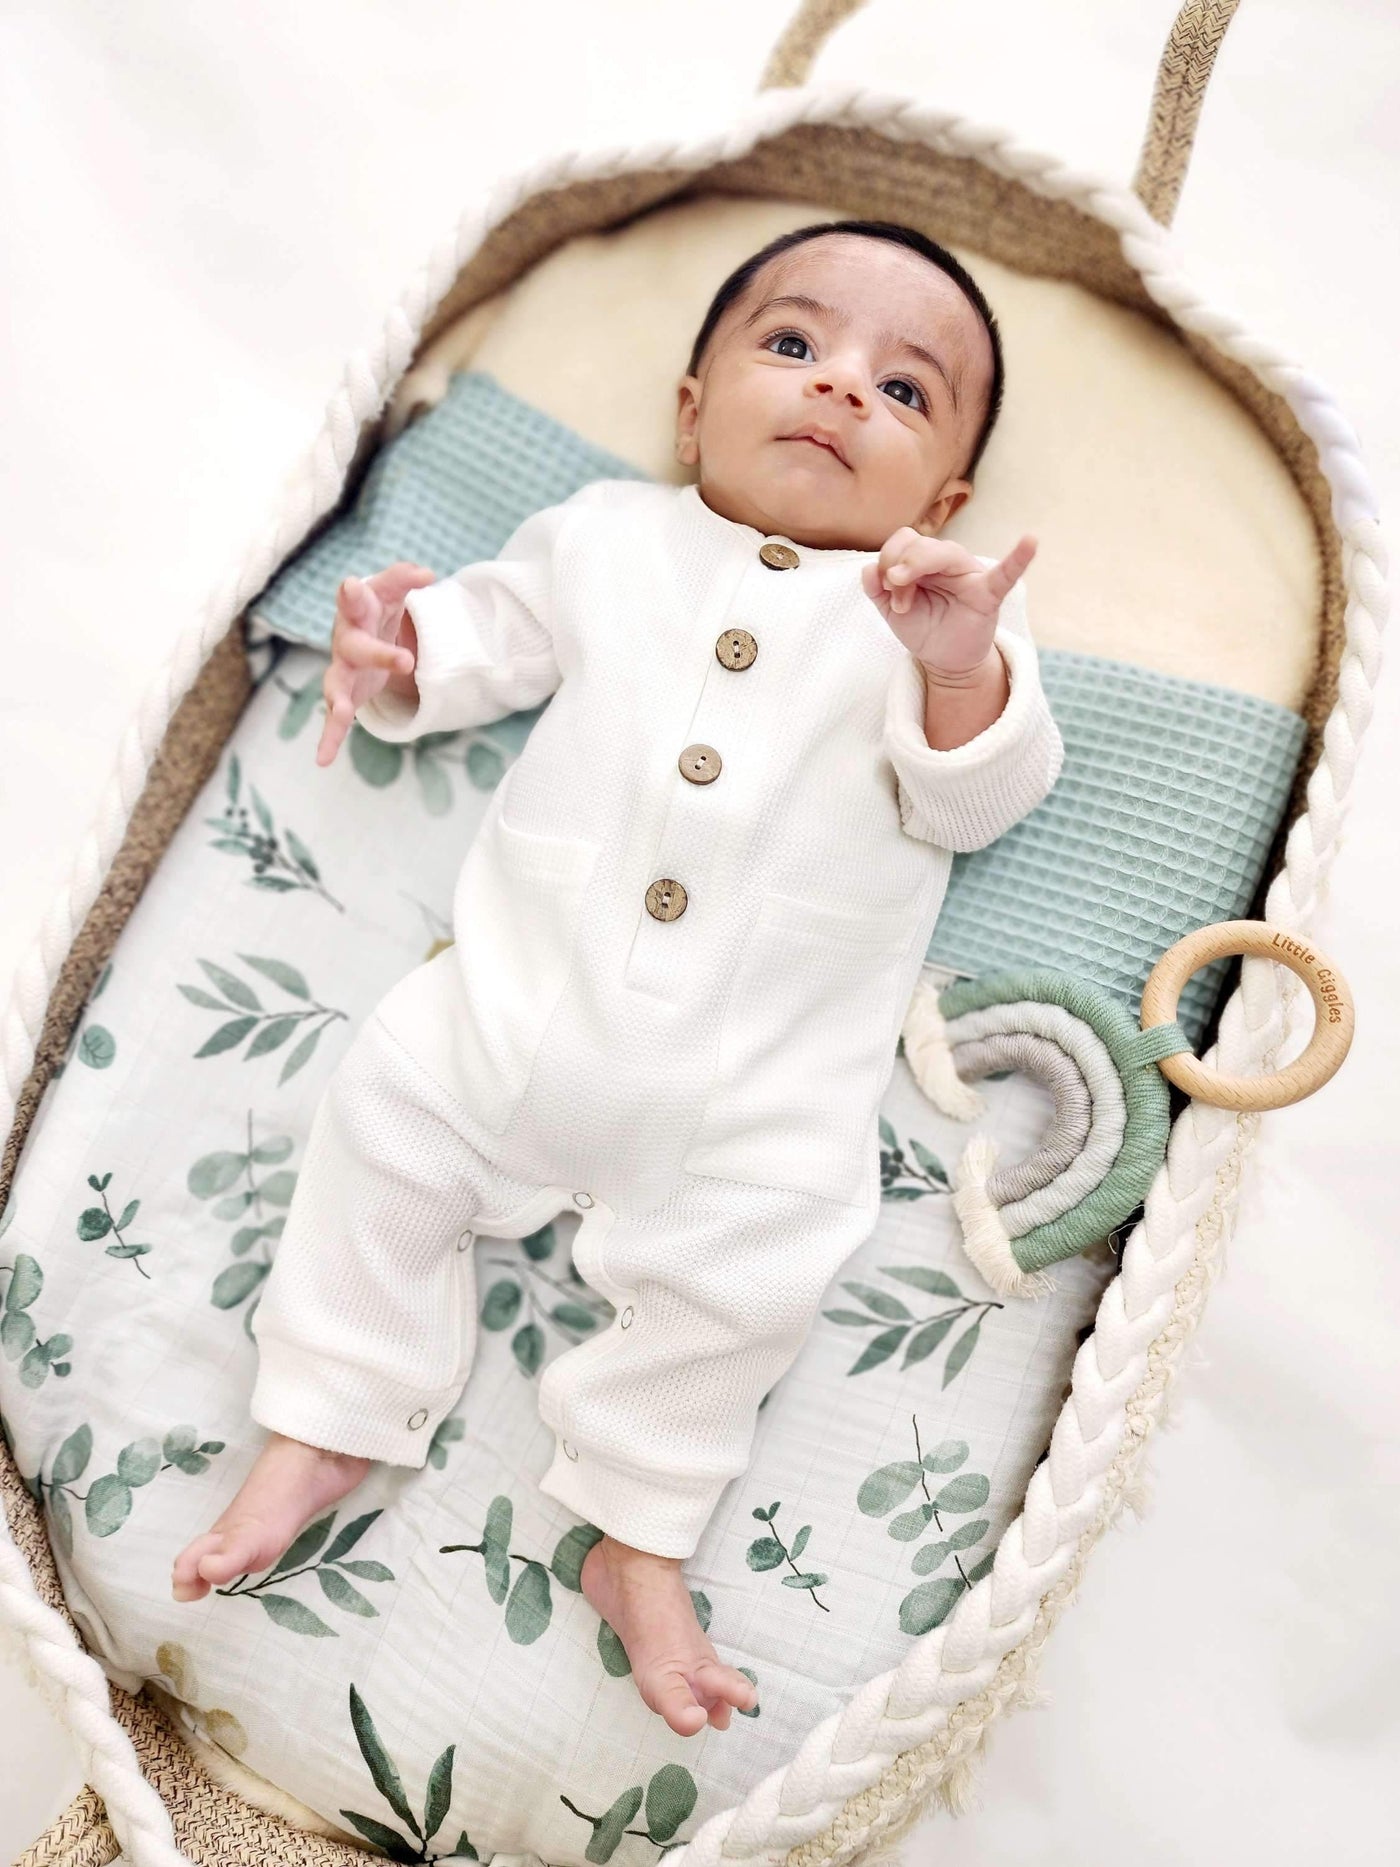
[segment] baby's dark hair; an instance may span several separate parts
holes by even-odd
[[[686,373],[696,375],[709,342],[726,308],[742,293],[765,264],[775,256],[819,235],[846,233],[884,239],[913,250],[946,273],[957,284],[981,318],[989,336],[993,355],[992,381],[983,420],[963,476],[971,480],[1001,410],[1004,386],[1004,365],[1000,332],[993,312],[979,286],[963,266],[947,249],[910,226],[881,220],[845,219],[811,224],[778,236],[734,270],[718,288],[694,342]]]

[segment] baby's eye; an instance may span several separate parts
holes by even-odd
[[[927,407],[926,400],[919,386],[906,379],[892,379],[891,384],[884,385],[886,389],[896,386],[910,390],[914,396],[918,396],[918,402],[908,401],[904,405],[916,408]],[[893,399],[904,402],[906,398],[896,395]]]
[[[767,341],[765,347],[771,348],[774,344],[782,342],[793,343],[807,349],[806,340],[795,332],[788,331],[778,333]],[[782,354],[792,355],[791,351]],[[796,360],[802,360],[799,356]]]

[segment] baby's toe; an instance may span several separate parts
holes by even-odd
[[[706,1726],[708,1716],[705,1706],[697,1701],[695,1694],[683,1673],[675,1671],[657,1673],[648,1682],[639,1681],[645,1702],[665,1720],[672,1729],[683,1735],[694,1735]]]
[[[745,1675],[717,1660],[707,1660],[700,1663],[692,1675],[695,1691],[701,1699],[717,1699],[744,1711],[751,1710],[758,1700],[757,1688]]]
[[[195,1566],[199,1576],[211,1584],[220,1585],[246,1573],[259,1572],[281,1551],[270,1547],[277,1539],[269,1537],[264,1526],[257,1524],[232,1524],[220,1532],[212,1534],[204,1551],[197,1556]]]
[[[209,1532],[197,1537],[178,1554],[172,1566],[172,1596],[178,1601],[191,1601],[201,1598],[209,1592],[210,1583],[200,1571],[200,1564],[209,1553],[217,1548],[222,1539],[220,1532]]]

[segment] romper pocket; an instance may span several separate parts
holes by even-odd
[[[753,929],[740,955],[721,1017],[716,1065],[696,1133],[681,1166],[697,1174],[814,1193],[849,1203],[861,1203],[873,1192],[878,1156],[878,1106],[893,1067],[916,917],[910,912],[872,912],[827,906],[773,891],[764,897]]]
[[[520,830],[505,822],[498,806],[484,819],[458,879],[454,901],[456,958],[463,982],[466,1013],[457,1046],[473,1113],[495,1134],[504,1130],[524,1094],[542,1039],[569,980],[586,891],[601,848],[596,842]]]

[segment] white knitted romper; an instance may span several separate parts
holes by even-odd
[[[538,1408],[556,1443],[538,1488],[616,1539],[667,1556],[691,1555],[724,1487],[748,1466],[759,1403],[796,1357],[830,1281],[875,1225],[879,1198],[878,1104],[892,1072],[899,1029],[941,904],[953,850],[987,844],[1049,792],[1064,752],[1042,691],[1024,610],[1008,599],[996,632],[1012,688],[999,720],[961,748],[935,753],[923,736],[923,675],[860,587],[860,566],[875,553],[813,549],[721,517],[691,488],[605,480],[526,520],[500,554],[408,599],[418,634],[417,709],[385,691],[356,714],[364,728],[394,741],[486,722],[549,699],[467,848],[454,899],[454,942],[391,988],[358,1031],[318,1104],[276,1260],[253,1323],[261,1357],[251,1411],[259,1424],[324,1447],[417,1467],[468,1379],[476,1338],[475,1238],[527,1236],[563,1210],[582,1214],[572,1250],[580,1276],[614,1307],[614,1320],[541,1371]]]

